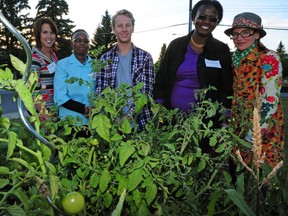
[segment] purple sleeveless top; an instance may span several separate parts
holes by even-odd
[[[172,108],[178,108],[183,111],[187,111],[191,108],[191,104],[192,102],[196,102],[196,100],[194,96],[194,91],[195,89],[199,89],[200,86],[198,77],[197,72],[197,66],[198,54],[194,51],[192,49],[190,45],[188,45],[187,50],[184,61],[180,66],[176,74],[174,87],[172,91],[171,98],[171,104]]]

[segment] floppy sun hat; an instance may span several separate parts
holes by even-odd
[[[243,12],[245,13],[241,13],[235,16],[233,21],[232,28],[230,28],[224,31],[224,33],[228,36],[232,35],[234,29],[237,28],[249,28],[259,32],[260,36],[260,38],[264,37],[266,34],[266,33],[263,29],[263,27],[261,23],[262,22],[260,17],[257,15],[253,13],[249,12]]]

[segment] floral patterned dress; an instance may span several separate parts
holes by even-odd
[[[280,92],[282,85],[282,65],[280,61],[279,55],[275,52],[262,47],[261,50],[258,44],[246,57],[241,59],[238,68],[233,65],[234,72],[232,110],[232,123],[236,128],[236,132],[242,139],[252,137],[252,127],[253,111],[258,90],[260,92],[261,102],[261,119],[260,123],[262,139],[262,150],[267,154],[265,159],[271,167],[273,167],[284,158],[284,121],[280,96]]]

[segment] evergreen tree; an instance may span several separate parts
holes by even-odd
[[[106,9],[104,17],[103,15],[102,18],[101,24],[99,24],[94,34],[93,33],[94,37],[92,39],[92,43],[91,47],[92,49],[96,49],[99,47],[104,45],[103,53],[107,52],[111,47],[117,40],[115,35],[112,32],[111,16],[109,14],[107,10]]]
[[[166,50],[167,47],[165,43],[164,43],[161,48],[160,54],[158,59],[155,63],[154,65],[155,67],[155,73],[157,73],[159,69],[161,63],[164,57]]]
[[[161,63],[164,57],[166,51],[166,47],[167,49],[165,42],[161,48],[160,54],[158,59],[159,63]]]
[[[70,37],[72,33],[72,30],[75,26],[71,20],[63,18],[64,15],[68,15],[69,13],[69,7],[66,1],[64,0],[39,0],[39,1],[36,7],[37,11],[36,17],[35,20],[36,20],[41,17],[47,17],[52,19],[55,23],[58,29],[59,33],[58,37],[57,38],[58,45],[60,49],[58,52],[56,52],[58,58],[61,59],[70,55],[71,55],[71,42]]]
[[[282,42],[281,40],[278,46],[277,50],[276,50],[280,57],[283,69],[283,78],[286,78],[288,75],[288,54],[286,52],[285,47]]]
[[[24,38],[28,41],[29,45],[31,44],[31,34],[32,18],[29,17],[29,13],[23,13],[27,10],[31,9],[28,4],[28,0],[13,0],[15,1],[7,0],[0,0],[0,10],[5,18],[21,33]],[[19,58],[25,62],[26,60],[26,55],[25,51],[16,37],[5,27],[3,23],[0,22],[0,33],[1,37],[0,44],[0,64],[8,64],[8,68],[12,68],[11,66],[9,54],[11,54]]]

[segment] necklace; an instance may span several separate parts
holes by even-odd
[[[203,48],[205,44],[198,44],[193,40],[193,36],[191,36],[191,41],[194,46],[198,48]]]

